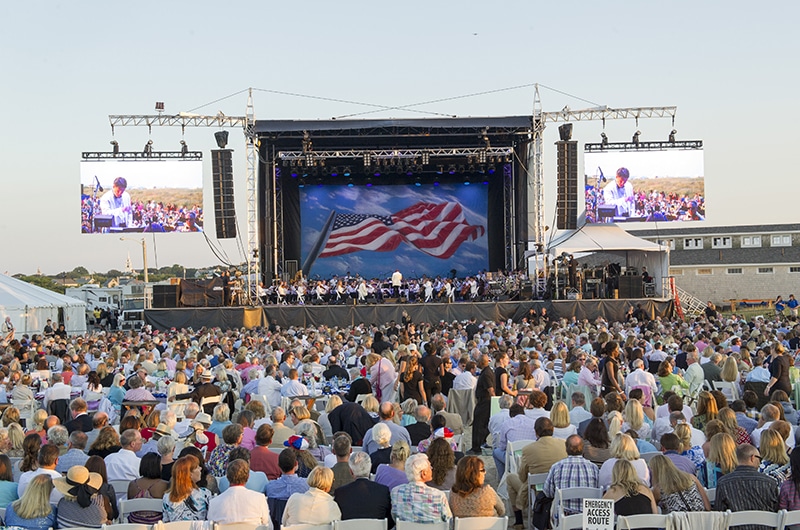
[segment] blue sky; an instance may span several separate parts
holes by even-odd
[[[453,98],[447,101],[417,106],[416,110],[468,116],[530,114],[534,95],[531,87],[463,98],[456,97],[535,83],[554,88],[540,90],[545,111],[586,108],[598,104],[620,107],[677,105],[678,139],[704,139],[708,225],[797,222],[798,176],[793,154],[800,107],[797,103],[800,2],[780,1],[762,5],[744,1],[608,2],[476,1],[404,2],[228,2],[192,1],[119,3],[89,0],[81,2],[3,2],[0,6],[4,29],[0,36],[4,125],[0,130],[2,190],[0,230],[7,238],[1,271],[54,273],[81,265],[95,271],[123,268],[128,252],[140,268],[140,248],[136,243],[79,236],[78,200],[80,151],[110,149],[109,114],[153,114],[154,101],[165,101],[167,113],[192,110],[209,114],[244,115],[247,94],[227,97],[248,87],[390,106]],[[371,107],[255,91],[257,119],[326,118],[368,111]],[[156,150],[176,150],[182,137],[193,151],[214,149],[213,129],[171,129],[123,128],[114,134],[123,150],[140,150],[150,137]],[[148,243],[149,266],[217,264],[203,236],[164,234]],[[674,124],[664,119],[606,123],[605,130],[611,141],[627,140],[639,128],[642,141],[665,139]],[[230,131],[234,151],[239,232],[246,232],[244,139],[239,131]],[[555,126],[549,126],[545,135],[546,217],[552,220],[555,201]],[[604,126],[598,122],[575,123],[573,137],[581,142],[597,142]],[[216,242],[233,262],[243,260],[236,241]],[[204,162],[205,210],[212,210],[210,163]],[[363,117],[417,117],[425,114],[397,110],[368,114]]]

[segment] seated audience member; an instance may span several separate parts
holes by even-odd
[[[337,487],[334,493],[334,499],[341,511],[341,520],[366,518],[367,519],[387,519],[389,528],[394,525],[391,513],[391,500],[389,488],[381,484],[369,480],[371,465],[369,455],[361,451],[350,454],[349,465],[354,480],[347,484]]]
[[[53,486],[52,478],[48,475],[38,475],[32,479],[22,497],[7,506],[3,517],[5,526],[10,527],[19,527],[28,530],[47,530],[56,527],[56,514],[54,506],[49,502]]]
[[[161,459],[159,455],[155,453],[147,453],[141,460],[139,470],[141,477],[130,482],[127,491],[127,498],[132,499],[141,498],[162,499],[169,486],[169,482],[162,480]],[[126,522],[142,524],[153,524],[161,520],[161,512],[136,511],[130,514]]]
[[[265,493],[268,480],[265,473],[250,469],[251,453],[243,447],[237,447],[229,453],[229,462],[236,460],[242,460],[248,464],[249,474],[245,487],[249,490],[254,491],[261,494]],[[224,493],[230,486],[227,476],[221,477],[217,480],[219,491]]]
[[[410,455],[410,449],[407,443],[402,440],[393,444],[389,464],[382,464],[378,466],[374,479],[376,483],[387,486],[391,491],[396,486],[407,483],[408,481],[405,471],[405,465],[406,461]]]
[[[136,456],[136,452],[144,444],[139,430],[129,429],[122,432],[120,436],[120,441],[121,449],[115,453],[109,455],[105,458],[109,480],[133,480],[139,477],[139,472],[140,458]]]
[[[475,456],[467,456],[459,460],[457,468],[455,480],[450,491],[449,504],[454,517],[502,517],[505,513],[505,505],[495,491],[489,484],[485,483],[486,471],[484,463],[481,459]]]
[[[636,470],[629,460],[621,459],[614,462],[610,487],[603,496],[603,499],[610,499],[615,501],[615,515],[624,515],[657,514],[657,506],[651,491],[641,481]]]
[[[422,441],[430,436],[432,428],[431,421],[431,409],[424,405],[419,405],[414,412],[415,423],[405,426],[410,436],[412,445],[417,445]],[[442,418],[444,421],[446,424],[446,419]]]
[[[790,456],[790,464],[791,472],[789,478],[780,485],[779,498],[779,509],[792,511],[800,509],[800,451],[793,451]]]
[[[455,460],[455,455],[450,445],[445,438],[437,438],[430,446],[426,453],[430,462],[432,469],[432,477],[430,481],[426,482],[427,485],[443,491],[449,491],[454,483],[456,471]]]
[[[0,453],[0,508],[6,508],[11,502],[15,501],[19,498],[18,493],[18,486],[16,482],[14,482],[12,464],[8,456]]]
[[[213,494],[207,489],[197,486],[202,476],[200,461],[194,456],[188,455],[178,459],[173,466],[173,471],[169,489],[163,497],[163,522],[182,521],[200,521],[207,520],[208,506]]]
[[[99,495],[103,498],[103,502],[109,517],[112,521],[117,519],[119,515],[118,505],[116,493],[112,485],[108,483],[107,472],[105,462],[102,458],[94,456],[88,459],[85,466],[90,472],[99,474],[102,480],[102,484],[98,491]]]
[[[676,467],[676,468],[696,477],[697,468],[693,461],[685,456],[681,455],[681,441],[675,433],[667,433],[661,437],[661,451]]]
[[[99,474],[90,472],[85,466],[75,466],[68,471],[67,476],[54,479],[54,485],[64,497],[59,501],[56,511],[58,528],[82,527],[99,528],[111,522],[111,515],[106,510],[102,496],[98,493],[103,481]]]
[[[429,523],[448,522],[453,517],[444,492],[428,486],[425,484],[432,479],[433,471],[427,455],[420,453],[409,457],[406,461],[405,467],[408,483],[397,486],[391,490],[391,495],[393,516],[396,521],[404,521],[416,523]]]
[[[283,526],[298,524],[310,524],[314,525],[329,524],[336,520],[341,520],[341,511],[338,505],[329,494],[333,481],[333,472],[328,468],[319,465],[313,469],[308,477],[308,490],[304,493],[294,493],[289,498],[283,513],[282,522]]]
[[[549,471],[542,490],[547,497],[554,498],[557,490],[567,488],[584,487],[597,488],[599,471],[595,464],[583,457],[584,443],[579,435],[570,435],[565,442],[568,457],[554,464]],[[582,512],[582,505],[579,499],[565,500],[563,508],[565,514],[569,515]],[[521,524],[521,512],[515,522],[515,524]]]
[[[759,510],[771,512],[777,511],[779,503],[777,482],[773,477],[758,472],[760,457],[758,449],[749,444],[742,444],[736,448],[736,455],[738,464],[734,471],[721,477],[717,484],[714,506],[715,510],[720,511],[729,510],[733,512],[751,510]]]
[[[351,454],[350,438],[345,434],[341,434],[332,441],[333,452],[336,458],[336,462],[331,468],[334,474],[334,480],[331,489],[331,494],[335,494],[336,488],[350,483],[355,479],[351,471],[349,461]]]
[[[269,509],[266,498],[262,493],[250,490],[245,486],[249,480],[250,470],[247,461],[240,459],[232,459],[227,466],[226,478],[230,486],[218,496],[209,500],[208,519],[219,524],[232,524],[271,525]],[[240,448],[243,452],[247,449]],[[235,456],[232,451],[231,455]]]
[[[309,487],[306,480],[296,475],[298,464],[296,453],[291,449],[286,448],[279,455],[278,463],[281,471],[281,475],[278,479],[268,482],[266,490],[266,495],[268,499],[273,499],[288,500],[291,495],[295,493],[303,493],[307,491]]]
[[[664,514],[676,511],[707,511],[711,509],[705,490],[695,476],[678,469],[669,457],[663,455],[655,455],[649,463],[652,473],[652,480],[653,486],[652,491],[654,499]]]
[[[390,443],[391,437],[391,432],[387,426],[382,423],[377,423],[372,430],[372,434],[373,446],[378,448],[369,454],[372,462],[372,473],[376,473],[378,465],[387,463],[390,461],[391,449]]]
[[[280,476],[281,472],[278,463],[278,454],[268,449],[272,442],[273,432],[272,425],[264,424],[257,429],[255,441],[257,446],[251,451],[251,458],[250,463],[251,471],[261,471],[267,476],[268,480],[275,480]]]
[[[650,472],[645,461],[640,458],[640,454],[633,439],[629,435],[622,433],[618,433],[611,442],[611,458],[606,461],[600,468],[598,483],[600,487],[607,487],[611,486],[613,479],[612,477],[614,466],[618,460],[625,460],[631,463],[642,483],[647,486],[650,482]]]
[[[604,421],[600,418],[592,418],[586,427],[583,436],[585,441],[584,446],[584,457],[598,466],[602,466],[605,461],[611,458],[610,442],[611,442],[607,427]]]
[[[39,449],[35,466],[29,471],[25,471],[20,477],[18,485],[18,495],[21,499],[28,485],[33,478],[38,475],[43,474],[49,475],[53,479],[60,478],[62,475],[56,471],[59,453],[58,448],[54,445],[50,444],[46,444]],[[55,505],[61,500],[62,496],[58,489],[54,489],[51,494],[51,503]]]

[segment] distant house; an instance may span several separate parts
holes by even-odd
[[[629,230],[631,234],[651,241],[660,243],[670,248],[670,276],[674,277],[677,285],[700,299],[713,301],[717,305],[740,299],[774,299],[778,294],[786,298],[790,293],[800,297],[800,224],[764,225],[713,227],[697,227],[683,226],[676,228],[637,230]]]

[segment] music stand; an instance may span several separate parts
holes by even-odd
[[[94,226],[94,230],[97,232],[104,228],[111,228],[113,223],[113,215],[95,215],[93,220]]]
[[[610,205],[612,206],[597,206],[597,218],[605,222],[611,222],[608,220],[616,216],[616,206]]]

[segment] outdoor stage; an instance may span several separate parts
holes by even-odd
[[[151,309],[145,311],[145,322],[157,329],[183,328],[190,327],[196,330],[202,327],[239,328],[267,327],[275,325],[285,329],[291,326],[304,327],[324,325],[328,326],[351,327],[361,323],[378,325],[391,321],[400,322],[404,310],[416,322],[463,321],[474,317],[479,321],[521,321],[533,307],[538,313],[544,307],[552,318],[572,318],[593,320],[601,316],[610,321],[621,321],[630,306],[641,304],[651,318],[658,317],[671,318],[674,312],[674,305],[671,299],[644,298],[640,299],[620,299],[541,301],[457,303],[449,304],[431,303],[427,304],[411,303],[360,305],[271,305],[252,307]]]

